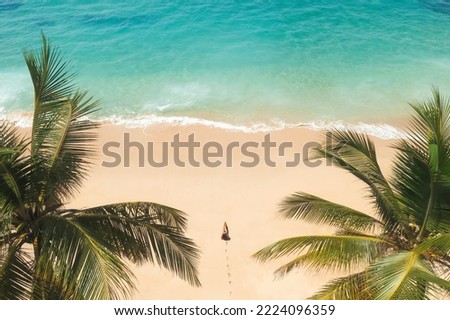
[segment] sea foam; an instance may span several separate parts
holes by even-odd
[[[385,123],[377,123],[373,124],[364,122],[352,123],[340,120],[336,121],[314,121],[294,123],[290,123],[277,119],[273,119],[269,122],[257,122],[249,124],[236,124],[193,117],[181,116],[169,116],[150,115],[130,118],[119,116],[104,117],[99,119],[102,123],[121,125],[130,128],[148,127],[158,125],[191,126],[203,126],[231,131],[247,133],[268,132],[277,131],[290,128],[304,127],[316,131],[330,130],[334,129],[345,130],[352,130],[383,139],[397,139],[407,137],[406,133],[401,129]]]
[[[127,128],[143,128],[160,125],[183,126],[201,126],[237,132],[249,133],[268,132],[279,131],[285,129],[302,127],[317,131],[322,131],[335,129],[344,130],[351,130],[362,133],[382,139],[396,139],[408,137],[406,132],[401,129],[385,123],[363,123],[365,122],[352,123],[340,120],[334,121],[314,121],[294,123],[290,123],[277,119],[272,119],[269,123],[257,122],[249,124],[234,124],[232,123],[185,116],[169,116],[149,115],[130,118],[132,117],[114,116],[93,118],[94,121],[98,121],[103,124],[109,124],[123,126]],[[15,113],[3,114],[0,110],[0,118],[9,121],[19,127],[28,128],[32,126],[32,117],[30,113]]]

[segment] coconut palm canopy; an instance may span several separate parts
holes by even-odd
[[[140,264],[148,261],[168,269],[194,286],[200,285],[197,269],[199,251],[194,242],[185,236],[187,220],[183,212],[160,204],[145,202],[119,203],[84,209],[70,209],[65,206],[79,190],[87,176],[89,166],[95,153],[95,129],[99,125],[85,118],[97,110],[99,103],[75,88],[67,63],[62,60],[58,51],[53,48],[44,36],[41,51],[25,51],[24,55],[34,87],[34,110],[31,138],[21,137],[13,126],[5,122],[0,124],[0,299],[110,299],[130,297],[135,288],[133,275],[127,262]]]
[[[316,299],[430,299],[446,297],[450,289],[450,103],[434,88],[432,100],[411,104],[414,112],[408,131],[408,137],[397,142],[394,146],[397,152],[393,165],[393,172],[388,178],[381,172],[373,143],[367,135],[351,131],[335,130],[331,132],[333,143],[317,150],[318,156],[331,160],[333,164],[358,178],[366,187],[367,195],[373,206],[373,212],[369,214],[302,192],[295,193],[283,200],[280,207],[281,216],[288,219],[297,219],[312,223],[334,227],[337,231],[332,235],[301,236],[278,241],[258,251],[254,256],[262,262],[290,255],[292,260],[275,271],[276,276],[283,276],[298,267],[337,272],[344,276],[333,279],[311,298]]]

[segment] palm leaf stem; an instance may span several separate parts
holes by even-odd
[[[435,192],[434,181],[431,181],[430,186],[430,193],[426,211],[422,226],[419,232],[417,240],[420,241],[423,239],[426,229],[427,223],[433,209],[434,200],[435,196]]]

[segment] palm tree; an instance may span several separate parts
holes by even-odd
[[[278,241],[258,251],[253,257],[263,262],[287,256],[294,257],[291,261],[283,265],[274,272],[278,276],[283,276],[299,266],[317,271],[333,271],[344,275],[328,282],[312,299],[431,299],[444,297],[450,289],[450,101],[442,96],[433,88],[433,98],[427,101],[411,104],[414,112],[406,138],[400,140],[394,146],[397,152],[393,165],[393,172],[388,179],[383,174],[378,163],[374,145],[367,135],[348,130],[335,130],[331,132],[333,143],[317,149],[317,156],[324,158],[356,177],[365,185],[367,195],[374,207],[370,215],[348,207],[302,192],[294,193],[283,200],[280,206],[280,216],[289,219],[297,219],[316,224],[331,226],[337,231],[332,235],[299,236]]]
[[[95,153],[95,129],[99,125],[85,118],[98,108],[99,103],[74,87],[67,63],[63,62],[58,51],[53,49],[43,34],[43,45],[41,51],[25,51],[24,55],[34,87],[34,113],[30,139],[22,138],[11,124],[4,122],[0,124],[0,299],[113,299],[130,297],[135,288],[133,275],[127,262],[140,264],[148,261],[166,268],[192,285],[200,286],[197,268],[199,252],[194,242],[185,236],[187,219],[183,212],[160,204],[145,202],[118,203],[85,209],[70,209],[65,206],[78,191],[86,178],[89,166]]]

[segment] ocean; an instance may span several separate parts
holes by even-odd
[[[102,109],[95,115],[100,119],[132,126],[142,126],[154,123],[201,124],[245,131],[267,130],[302,124],[319,127],[335,124],[353,126],[382,136],[395,134],[395,128],[387,125],[410,115],[408,103],[429,96],[432,86],[438,87],[443,93],[450,94],[450,0],[371,0],[263,1],[57,1],[0,1],[0,116],[26,124],[32,109],[32,87],[22,55],[22,49],[40,47],[42,31],[71,63],[79,86],[102,101]]]

